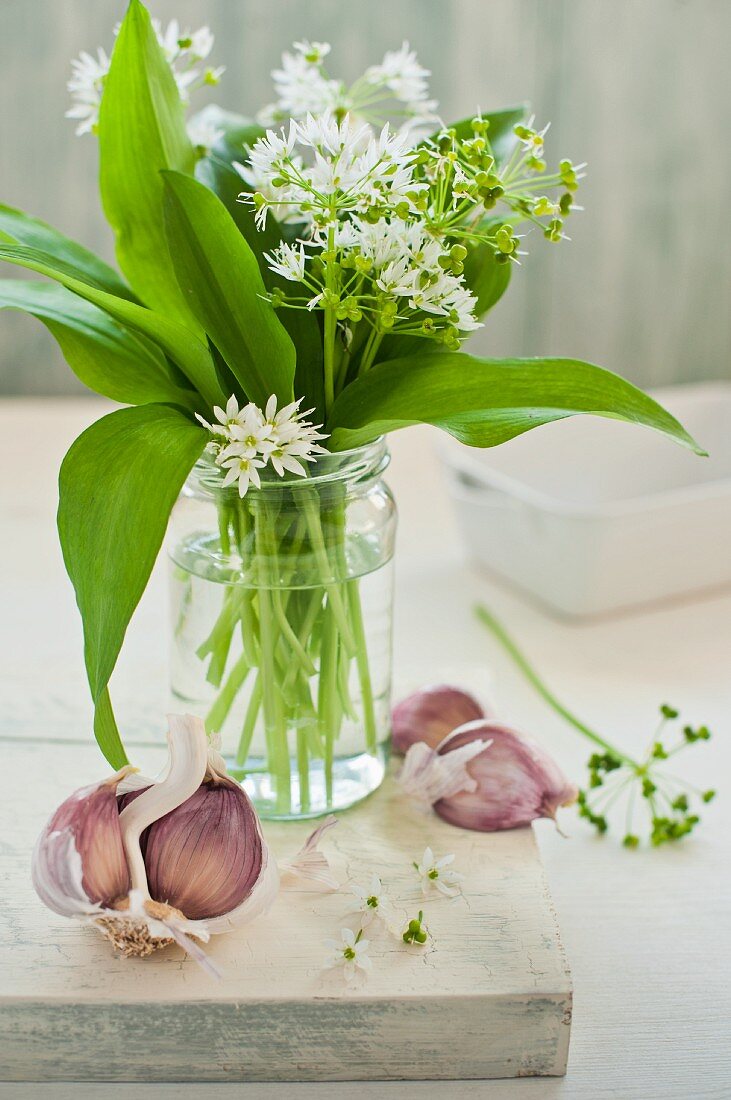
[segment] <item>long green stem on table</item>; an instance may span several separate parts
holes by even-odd
[[[616,758],[635,768],[639,766],[637,762],[617,749],[600,735],[589,727],[563,705],[545,684],[501,624],[484,606],[479,605],[474,609],[478,619],[490,632],[512,659],[528,681],[551,708],[582,734]]]

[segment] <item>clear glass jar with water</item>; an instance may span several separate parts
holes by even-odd
[[[283,819],[313,816],[348,807],[376,789],[385,774],[390,728],[393,567],[397,509],[383,476],[390,457],[383,438],[361,448],[319,456],[306,478],[279,478],[273,473],[240,499],[237,487],[221,488],[222,473],[206,453],[193,469],[173,512],[169,548],[172,601],[172,690],[182,707],[205,718],[210,733],[218,734],[230,774],[242,782],[263,817]]]

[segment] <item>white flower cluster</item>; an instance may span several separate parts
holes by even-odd
[[[385,217],[373,222],[352,214],[348,219],[338,223],[333,242],[343,260],[356,263],[360,272],[367,273],[384,301],[395,303],[397,307],[407,304],[409,309],[446,318],[453,327],[462,332],[472,331],[482,326],[474,317],[476,300],[466,287],[462,278],[449,270],[449,254],[440,240],[429,234],[420,218]],[[348,190],[345,206],[360,210],[378,202],[404,202],[411,208],[413,197],[405,188],[418,188],[424,185],[403,182],[409,170],[408,157],[401,166],[394,164],[391,176],[385,174],[370,187],[367,174],[359,167],[357,171],[359,182]],[[300,241],[295,244],[283,243],[265,257],[272,271],[290,281],[304,284],[316,292],[307,303],[310,309],[322,303],[324,291],[308,279],[306,246],[312,246],[312,241]],[[375,159],[367,153],[356,158],[359,162]],[[390,181],[396,181],[396,195],[390,193]],[[321,231],[315,235],[314,243],[321,243]],[[281,161],[274,171],[284,171]],[[273,135],[266,139],[271,150],[272,140]],[[291,195],[291,210],[297,209]],[[342,171],[347,175],[348,170],[345,164]]]
[[[258,121],[265,127],[290,119],[301,120],[310,114],[317,115],[328,112],[340,118],[349,112],[366,121],[380,123],[390,114],[405,116],[404,129],[410,131],[436,121],[437,101],[430,99],[427,78],[431,73],[420,65],[408,43],[404,42],[400,50],[387,52],[380,65],[370,67],[363,76],[350,87],[328,75],[322,63],[331,50],[328,43],[303,41],[293,44],[294,53],[284,52],[280,68],[272,72],[277,100],[259,112]],[[395,111],[385,110],[389,101],[395,101]]]
[[[273,207],[279,221],[304,222],[316,230],[335,224],[338,215],[351,211],[365,214],[375,206],[390,210],[400,206],[404,213],[413,210],[415,197],[426,185],[415,181],[413,175],[414,152],[406,133],[392,132],[387,122],[378,134],[366,123],[356,123],[349,114],[341,122],[330,112],[317,117],[309,115],[302,121],[290,120],[289,128],[278,133],[271,130],[251,148],[248,165],[234,164],[240,175],[256,195],[257,223],[263,229],[268,209]]]
[[[208,57],[213,46],[214,38],[207,25],[195,31],[182,30],[178,21],[174,19],[164,29],[159,20],[153,18],[152,23],[156,36],[175,79],[183,103],[188,104],[191,89],[202,84],[217,84],[224,71],[223,67],[202,69],[198,65]],[[84,50],[72,63],[72,75],[67,86],[74,103],[65,116],[79,121],[76,131],[77,136],[97,129],[104,84],[112,60],[100,46],[96,58]],[[196,139],[204,136],[204,131],[198,123],[198,132],[190,134],[193,144],[210,146],[220,134],[213,136],[210,126],[205,132],[206,143]],[[120,30],[117,25],[115,35]]]
[[[434,155],[433,142],[417,149],[413,121],[433,120],[436,103],[428,98],[427,71],[407,44],[386,54],[381,64],[372,67],[350,88],[328,76],[323,63],[331,49],[326,43],[301,42],[283,56],[282,67],[273,73],[278,100],[259,116],[268,124],[289,119],[281,130],[271,129],[248,150],[248,162],[234,165],[249,189],[239,199],[254,206],[257,227],[263,230],[270,210],[279,222],[301,226],[300,240],[283,242],[265,257],[273,273],[304,288],[301,295],[274,294],[275,304],[335,310],[346,347],[352,335],[351,323],[364,317],[378,335],[393,330],[434,337],[451,347],[458,347],[460,335],[482,326],[475,320],[476,299],[464,285],[464,246],[456,257],[449,227],[460,217],[460,175],[456,155],[444,156],[453,185],[437,188],[424,166]],[[396,100],[409,123],[395,129],[389,121],[374,128],[375,106]],[[450,204],[446,216],[432,208],[435,191]]]
[[[215,456],[215,463],[227,472],[221,485],[225,488],[237,482],[239,494],[243,499],[252,483],[257,489],[262,484],[259,471],[269,463],[281,478],[288,472],[304,477],[308,472],[302,462],[312,462],[317,453],[327,453],[318,441],[327,438],[313,425],[302,418],[308,414],[298,412],[301,400],[289,404],[278,411],[276,395],[270,397],[263,411],[252,402],[240,408],[236,397],[232,395],[224,408],[214,407],[215,423],[210,424],[197,414],[197,418],[211,433],[214,438],[209,445]]]
[[[449,258],[441,242],[426,232],[422,224],[417,221],[404,222],[397,220],[391,223],[381,221],[374,224],[354,219],[347,228],[352,248],[372,266],[372,276],[380,290],[392,301],[406,299],[411,309],[449,318],[454,327],[466,333],[483,326],[474,318],[476,299],[466,288],[462,279],[444,268],[442,261]]]

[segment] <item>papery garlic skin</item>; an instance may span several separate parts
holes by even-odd
[[[434,811],[446,821],[460,827],[480,831],[497,831],[527,825],[539,818],[555,818],[558,808],[576,802],[578,789],[567,780],[556,763],[537,743],[508,727],[493,721],[483,720],[469,723],[457,729],[439,745],[438,754],[445,755],[460,750],[476,740],[490,740],[489,748],[475,755],[465,766],[475,784],[473,790],[465,790],[434,802]]]
[[[433,685],[415,692],[397,704],[392,711],[392,748],[395,753],[405,754],[413,743],[423,742],[435,749],[449,733],[465,723],[485,718],[485,710],[475,698],[460,688],[448,685]]]
[[[459,748],[443,755],[423,742],[414,743],[406,753],[403,765],[397,775],[397,781],[405,793],[423,806],[431,808],[436,801],[463,791],[474,791],[478,783],[469,773],[466,766],[469,761],[489,748],[492,741],[477,739],[463,745]]]
[[[77,790],[63,802],[48,821],[34,849],[31,872],[34,888],[45,905],[64,916],[74,916],[80,905],[92,910],[94,906],[107,905],[129,893],[130,877],[122,841],[116,792],[118,784],[134,769],[126,767],[113,776],[101,782]]]

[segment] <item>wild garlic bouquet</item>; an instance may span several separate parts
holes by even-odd
[[[263,715],[272,768],[287,804],[289,719],[303,716],[311,723],[297,750],[328,758],[343,715],[352,710],[350,668],[356,669],[368,746],[373,747],[373,707],[357,580],[342,580],[344,505],[335,493],[324,509],[312,490],[320,466],[397,429],[422,422],[438,426],[472,446],[494,446],[539,425],[582,412],[646,424],[697,450],[680,425],[656,403],[613,373],[572,359],[493,359],[468,356],[460,348],[503,294],[528,244],[561,241],[582,172],[567,159],[550,169],[544,157],[544,136],[522,107],[475,115],[449,126],[441,120],[423,69],[407,45],[393,51],[349,86],[329,73],[325,43],[297,43],[274,75],[276,99],[255,122],[215,107],[186,119],[189,98],[197,86],[218,82],[222,70],[207,67],[213,41],[207,27],[194,32],[153,22],[139,0],[131,0],[110,54],[81,55],[70,83],[79,130],[99,136],[101,202],[115,236],[120,275],[80,245],[27,214],[5,207],[0,210],[0,258],[48,277],[52,283],[3,280],[0,304],[36,315],[56,337],[72,369],[90,388],[127,406],[102,418],[75,441],[60,470],[59,533],[84,623],[85,654],[99,744],[114,768],[127,762],[107,691],[128,623],[148,581],[175,500],[195,462],[207,469],[219,505],[219,555],[244,565],[253,556],[263,569],[258,587],[230,587],[214,629],[199,650],[221,692],[207,723],[216,729],[245,677],[254,678],[248,723]],[[307,598],[285,586],[303,552],[315,560],[320,581]],[[276,484],[287,487],[293,507],[284,529],[264,499]],[[233,634],[243,637],[243,651],[232,665]],[[316,672],[320,682],[314,697],[308,684]]]

